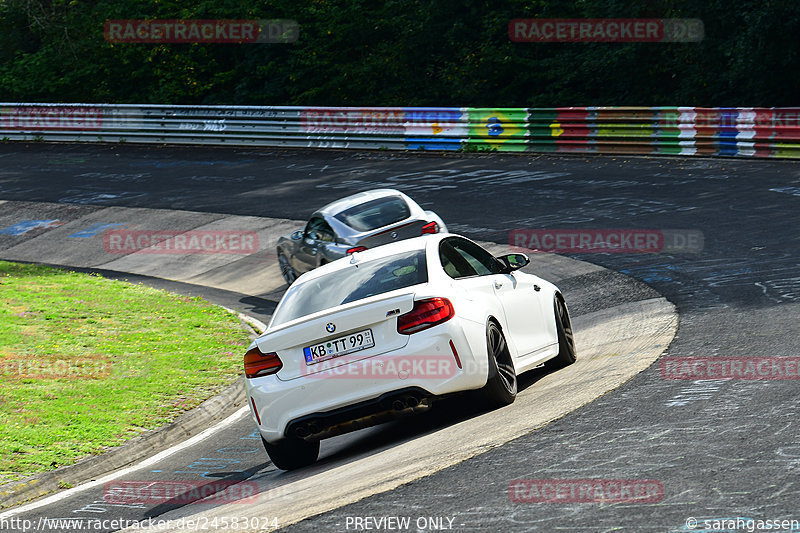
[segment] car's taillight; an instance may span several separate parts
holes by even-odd
[[[367,248],[363,246],[359,246],[350,248],[346,251],[346,255],[350,255],[350,254],[367,250]]]
[[[276,352],[266,353],[262,353],[256,346],[245,353],[244,362],[245,373],[247,378],[252,378],[265,376],[277,373],[282,367],[282,363]]]
[[[399,316],[397,323],[397,332],[403,334],[411,334],[434,326],[447,321],[454,316],[454,309],[452,304],[447,298],[432,298],[415,302],[413,309],[409,312]]]
[[[423,225],[421,230],[421,234],[433,234],[438,233],[439,229],[438,224],[435,222],[430,222],[424,225]]]

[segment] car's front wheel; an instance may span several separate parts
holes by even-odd
[[[293,284],[297,277],[297,275],[295,271],[282,251],[279,250],[277,254],[278,256],[278,261],[281,272],[285,280],[289,286]]]
[[[283,470],[292,470],[313,464],[317,460],[319,453],[320,445],[320,441],[308,442],[298,439],[286,439],[275,444],[270,444],[262,438],[264,446],[271,460],[276,467]]]
[[[517,392],[517,379],[515,370],[508,347],[502,332],[496,323],[490,322],[487,327],[487,345],[489,370],[487,382],[483,389],[483,395],[489,404],[495,407],[505,406],[514,402]]]
[[[563,368],[574,363],[577,358],[573,330],[568,310],[561,294],[557,294],[554,300],[554,311],[558,338],[559,350],[558,355],[554,358],[547,362],[547,367],[553,369]]]

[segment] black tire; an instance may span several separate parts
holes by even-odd
[[[283,470],[292,470],[313,464],[317,460],[319,453],[320,445],[319,441],[308,442],[298,439],[286,439],[276,444],[271,444],[262,439],[264,446],[271,460],[276,467]]]
[[[561,294],[557,294],[554,300],[554,312],[558,337],[559,351],[556,357],[547,362],[546,366],[550,369],[559,369],[573,364],[577,358],[573,332],[569,312]]]
[[[280,249],[277,254],[279,267],[284,278],[287,283],[287,285],[291,286],[297,278],[297,275],[293,268],[286,257]]]
[[[487,382],[482,391],[483,397],[490,406],[497,407],[508,405],[514,402],[517,392],[517,377],[508,347],[501,330],[494,322],[490,322],[487,327],[487,347],[489,368]]]

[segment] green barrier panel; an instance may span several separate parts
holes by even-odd
[[[480,150],[483,147],[500,151],[525,151],[526,138],[528,134],[527,127],[528,113],[526,108],[469,108],[469,137],[468,144]]]
[[[775,143],[772,148],[772,153],[773,157],[788,158],[795,158],[800,157],[800,144]]]

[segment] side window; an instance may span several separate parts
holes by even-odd
[[[313,217],[308,223],[306,227],[305,234],[307,237],[312,232],[316,234],[317,240],[325,242],[333,242],[335,239],[335,235],[329,224],[324,219],[317,217]]]
[[[460,256],[462,261],[468,264],[475,273],[474,275],[478,275],[482,276],[487,275],[496,274],[500,272],[502,267],[496,258],[479,246],[467,240],[456,238],[446,240],[456,253]]]
[[[331,242],[335,241],[335,235],[333,230],[328,223],[322,220],[317,230],[319,236],[319,240],[326,242]]]
[[[318,226],[321,219],[317,218],[311,218],[307,224],[304,231],[304,237],[308,237],[312,232],[316,234],[316,227]]]
[[[441,263],[444,270],[450,277],[455,279],[463,277],[476,276],[477,273],[470,263],[466,261],[462,255],[453,247],[451,243],[452,239],[446,239],[441,242],[439,246],[439,254]]]

